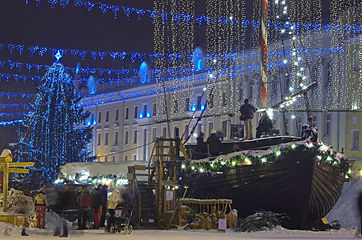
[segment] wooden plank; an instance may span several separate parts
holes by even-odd
[[[27,173],[30,171],[28,169],[16,168],[8,168],[8,172],[11,173]]]
[[[12,162],[8,163],[9,165],[9,167],[30,167],[34,166],[34,163],[32,162]]]
[[[146,170],[146,165],[134,165],[135,170]]]

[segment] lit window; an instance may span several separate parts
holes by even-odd
[[[144,84],[149,82],[148,75],[148,66],[146,62],[142,62],[140,66],[139,73],[139,75],[140,83]]]
[[[204,68],[203,59],[203,54],[201,49],[200,48],[196,48],[194,52],[193,60],[194,66],[194,71],[199,71],[203,69]]]

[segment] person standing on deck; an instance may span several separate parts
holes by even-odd
[[[239,110],[241,114],[240,116],[240,120],[243,121],[244,121],[245,129],[245,139],[251,139],[253,138],[252,133],[252,120],[254,117],[254,113],[258,110],[253,105],[249,104],[249,100],[245,98],[244,102],[243,106],[242,104]]]

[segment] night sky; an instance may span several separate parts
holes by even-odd
[[[130,21],[121,13],[116,20],[110,12],[103,16],[99,9],[88,12],[85,8],[68,6],[64,9],[58,6],[50,8],[47,0],[42,0],[38,8],[34,6],[35,0],[28,0],[32,4],[26,5],[24,0],[0,0],[0,43],[7,44],[23,44],[27,46],[32,46],[36,45],[46,47],[95,51],[120,51],[153,53],[153,29],[152,18],[142,16],[140,22],[136,15],[132,15]],[[0,60],[9,60],[27,63],[49,65],[55,60],[50,57],[30,56],[24,53],[22,57],[17,54],[12,55],[3,50],[0,53]],[[3,78],[0,84],[2,92],[13,92],[34,93],[37,85],[31,82],[23,83],[6,82]],[[110,1],[102,0],[101,3],[153,10],[153,0],[116,0]],[[111,61],[82,62],[82,67],[86,67],[111,68],[117,69],[126,67],[137,68],[139,63],[123,66]],[[17,138],[13,127],[0,127],[0,151],[9,142],[15,142]],[[60,60],[64,65],[75,67],[78,60],[69,55]],[[195,44],[200,46],[205,37],[203,28],[197,28]],[[196,0],[196,15],[204,14],[204,0]],[[328,21],[329,0],[325,0],[323,4],[324,22]],[[251,1],[247,1],[246,14],[249,20],[252,16]],[[19,103],[22,101],[0,98],[0,103]],[[25,110],[8,110],[0,109],[0,112],[17,112]],[[0,118],[0,122],[12,119]],[[7,73],[3,68],[0,73]]]

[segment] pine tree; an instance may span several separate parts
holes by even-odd
[[[30,161],[35,162],[35,170],[30,171],[26,178],[30,183],[39,182],[51,182],[56,179],[60,166],[72,162],[83,162],[91,160],[87,146],[92,137],[92,126],[86,124],[86,120],[89,116],[89,112],[85,112],[80,103],[81,97],[71,77],[66,73],[63,65],[57,60],[49,69],[43,77],[34,101],[30,106],[30,110],[19,130],[19,141],[17,155],[20,161]]]

